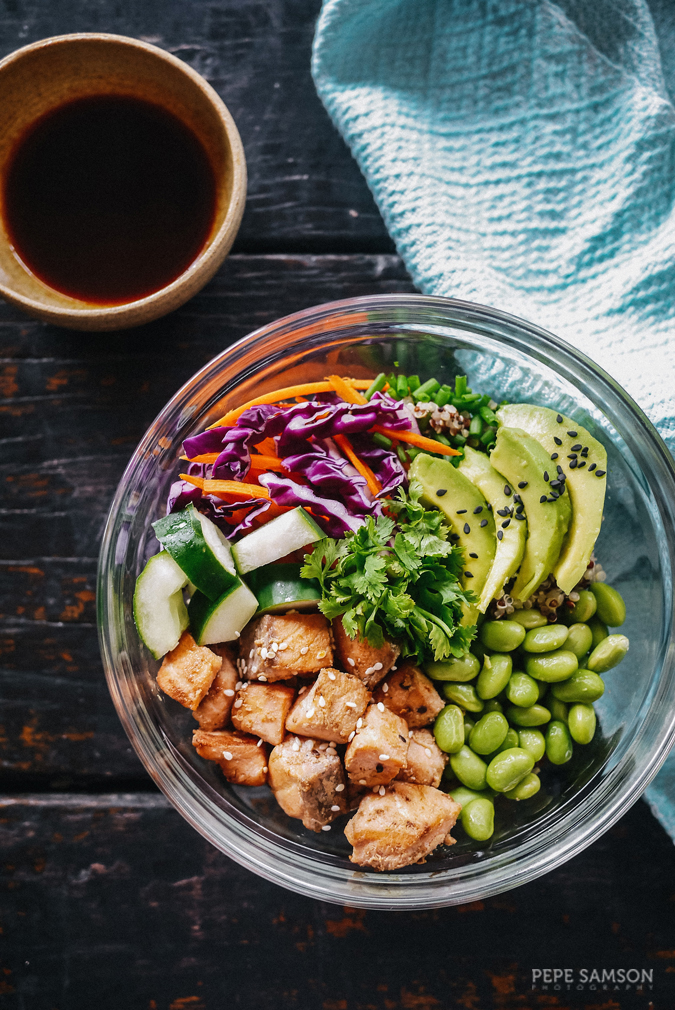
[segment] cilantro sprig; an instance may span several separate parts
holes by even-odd
[[[375,647],[382,646],[385,636],[399,643],[403,657],[414,656],[419,662],[431,658],[438,660],[465,654],[475,634],[475,626],[460,626],[463,604],[475,602],[475,594],[461,587],[459,578],[463,565],[462,550],[448,541],[449,531],[438,511],[425,509],[419,502],[420,491],[412,485],[408,495],[400,488],[397,499],[387,501],[387,508],[395,517],[368,518],[362,527],[340,540],[327,538],[319,541],[301,569],[302,577],[318,579],[323,592],[319,606],[324,615],[331,620],[341,615],[344,629],[352,639],[358,634]]]

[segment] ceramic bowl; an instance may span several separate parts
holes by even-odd
[[[162,316],[184,303],[210,280],[231,248],[242,218],[246,192],[246,164],[241,140],[232,116],[214,89],[185,63],[161,49],[134,39],[109,34],[83,33],[47,38],[18,50],[0,62],[0,180],[18,141],[38,118],[69,101],[92,96],[111,95],[135,97],[161,106],[182,120],[200,140],[210,160],[216,181],[216,208],[212,229],[202,250],[188,268],[173,281],[146,297],[116,305],[97,305],[68,296],[48,286],[30,272],[15,253],[0,214],[0,295],[31,315],[58,325],[83,330],[102,331],[136,326]]]

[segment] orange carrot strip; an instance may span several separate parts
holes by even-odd
[[[369,466],[358,457],[347,437],[341,434],[334,434],[333,439],[338,446],[348,458],[352,464],[366,480],[369,489],[374,497],[382,490],[382,486]]]
[[[275,470],[281,472],[285,472],[283,465],[282,460],[275,456],[251,454],[251,468],[258,471],[271,470]]]
[[[407,443],[430,452],[451,456],[462,455],[457,449],[446,446],[441,443],[408,430],[399,431],[376,425],[369,430],[372,432],[377,432],[391,439]]]
[[[233,425],[243,412],[253,406],[264,404],[275,404],[304,394],[311,395],[322,392],[333,392],[334,388],[329,381],[304,383],[279,389],[250,400],[235,409],[229,411],[208,428]],[[349,379],[350,384],[359,389],[368,389],[371,384],[370,380]]]
[[[273,438],[267,437],[255,445],[255,450],[260,453],[270,456],[277,456],[276,446]]]
[[[262,486],[235,481],[206,479],[181,473],[180,478],[203,490],[204,494],[212,494],[226,499],[253,498],[271,498],[269,491]]]
[[[180,459],[188,462],[209,464],[214,463],[220,454],[218,453],[206,453],[190,458],[184,455],[180,457]]]
[[[328,380],[337,394],[347,402],[357,404],[364,404],[368,402],[365,397],[356,390],[349,382],[337,375],[329,375]]]

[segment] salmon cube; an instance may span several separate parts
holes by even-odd
[[[384,682],[378,686],[373,696],[374,701],[381,702],[388,708],[405,719],[410,728],[422,727],[432,723],[445,704],[429,678],[411,663],[406,662],[396,671],[390,674]]]
[[[404,719],[382,706],[370,705],[355,735],[348,746],[345,755],[345,766],[351,781],[359,785],[371,786],[388,784],[406,767],[408,744],[408,727]]]
[[[350,860],[358,865],[371,867],[379,871],[390,871],[422,861],[440,844],[455,844],[450,834],[462,807],[443,792],[428,786],[394,781],[385,790],[384,795],[371,792],[364,797],[356,814],[345,827],[345,834],[353,849]]]
[[[215,730],[223,728],[228,722],[235,697],[235,686],[238,680],[238,675],[234,665],[230,650],[224,645],[210,646],[212,651],[221,657],[221,667],[211,685],[210,689],[197,708],[193,711],[193,715],[203,730]]]
[[[305,827],[318,832],[342,814],[347,813],[349,808],[344,770],[340,759],[335,749],[314,739],[302,739],[296,736],[289,736],[283,743],[274,747],[269,757],[269,784],[280,806],[288,816],[300,819]]]
[[[396,777],[400,780],[430,786],[439,787],[448,757],[438,746],[432,733],[426,729],[417,729],[410,731],[407,755],[407,764]]]
[[[165,656],[157,676],[157,683],[161,690],[185,707],[194,710],[198,707],[210,688],[221,666],[221,658],[207,647],[198,646],[190,633],[186,630],[182,635],[177,646]]]
[[[286,728],[289,732],[343,744],[348,742],[351,733],[355,731],[357,722],[364,713],[370,699],[370,694],[358,677],[328,668],[321,670],[317,679],[309,690],[298,697],[286,721]]]
[[[264,684],[247,682],[237,694],[232,713],[232,723],[236,729],[256,735],[272,745],[281,744],[285,735],[285,724],[295,696],[295,689],[281,684]]]
[[[242,676],[251,680],[275,681],[287,679],[297,675],[307,675],[318,672],[322,667],[330,666],[334,662],[329,623],[322,614],[295,614],[283,615],[265,615],[249,623],[242,633],[239,651],[239,666]]]
[[[373,689],[377,683],[384,678],[396,661],[400,653],[400,648],[386,640],[382,647],[376,648],[358,636],[352,640],[345,631],[340,616],[332,621],[332,627],[336,653],[339,664],[346,672],[352,673],[359,677],[369,689]]]
[[[236,731],[214,731],[194,730],[193,735],[193,744],[201,757],[219,764],[227,780],[235,784],[254,786],[261,786],[267,783],[268,761],[266,748],[254,736]]]

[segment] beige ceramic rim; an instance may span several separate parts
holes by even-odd
[[[216,230],[212,232],[203,250],[188,268],[170,284],[144,298],[114,306],[94,306],[63,295],[33,277],[33,283],[40,288],[45,300],[29,297],[0,280],[0,296],[33,316],[57,325],[81,330],[102,331],[133,327],[153,320],[179,307],[200,290],[213,276],[231,248],[241,222],[245,205],[247,178],[244,150],[238,130],[228,109],[213,87],[200,75],[181,60],[157,47],[135,39],[108,33],[76,33],[43,39],[19,49],[0,61],[0,103],[2,99],[3,76],[21,61],[41,51],[84,42],[99,42],[124,47],[127,51],[134,49],[163,63],[168,73],[180,72],[191,84],[194,98],[208,104],[218,117],[231,158],[231,174],[229,200],[226,213]]]

